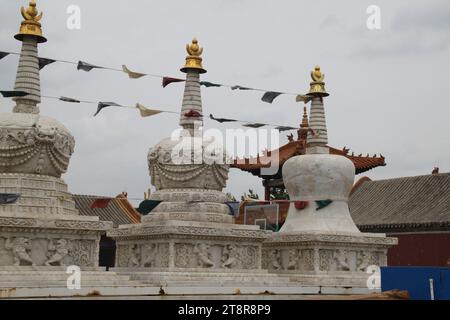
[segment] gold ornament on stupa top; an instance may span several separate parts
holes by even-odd
[[[308,94],[306,95],[310,96],[325,97],[329,95],[326,91],[325,88],[324,78],[325,76],[321,71],[319,66],[317,65],[313,71],[311,71],[311,77],[313,81],[310,84],[310,90]]]
[[[48,40],[42,35],[42,31],[40,21],[42,17],[43,13],[38,14],[38,11],[36,7],[36,0],[30,0],[28,8],[21,7],[21,13],[24,19],[21,24],[19,33],[15,35],[15,39],[20,40],[18,41],[23,41],[25,36],[31,36],[36,38],[38,43],[42,43]]]
[[[199,47],[197,39],[194,38],[191,44],[187,44],[186,46],[186,50],[188,54],[185,65],[181,70],[182,72],[186,72],[190,69],[192,69],[196,70],[200,73],[206,73],[206,69],[203,69],[202,62],[202,58],[200,57],[203,52],[203,48]]]

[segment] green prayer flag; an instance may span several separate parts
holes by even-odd
[[[138,208],[136,209],[140,214],[145,215],[146,215],[159,205],[162,201],[158,200],[145,200],[140,203]]]
[[[284,93],[269,91],[267,93],[266,91],[261,99],[261,100],[268,103],[272,103],[274,100],[275,98]]]
[[[207,87],[220,87],[223,85],[219,84],[218,84],[210,82],[205,81],[201,81],[200,84],[201,85]]]
[[[0,93],[4,98],[19,97],[23,97],[28,95],[30,93],[28,93],[24,91],[15,90],[13,91],[0,91]]]
[[[255,128],[259,128],[265,126],[265,124],[257,123],[248,123],[250,124],[245,124],[242,126],[246,127]]]
[[[319,201],[315,201],[317,205],[316,211],[317,211],[326,207],[332,203],[332,200],[317,200]]]

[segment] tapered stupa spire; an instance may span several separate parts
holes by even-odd
[[[41,102],[38,53],[37,44],[42,43],[47,41],[42,32],[40,21],[42,17],[42,12],[38,14],[35,0],[31,0],[27,9],[21,6],[21,13],[24,19],[21,24],[19,33],[14,37],[18,40],[22,42],[22,48],[16,77],[15,90],[30,93],[26,96],[12,99],[16,102],[13,112],[24,113],[39,113],[39,109],[37,105]]]
[[[329,153],[327,146],[328,142],[326,122],[325,112],[323,102],[323,98],[329,95],[325,90],[324,75],[321,71],[319,66],[316,66],[314,70],[311,73],[312,82],[310,84],[310,92],[306,95],[312,98],[309,120],[309,127],[313,130],[308,131],[307,146],[307,153],[319,153],[317,154]]]
[[[198,41],[194,38],[191,43],[186,46],[187,54],[185,66],[180,70],[186,73],[186,80],[180,120],[180,124],[183,128],[188,130],[192,133],[194,129],[199,127],[203,124],[202,115],[202,107],[200,85],[200,74],[207,72],[202,66],[202,60],[201,56],[203,49],[198,45]]]

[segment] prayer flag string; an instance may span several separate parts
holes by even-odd
[[[83,61],[72,61],[56,59],[43,58],[39,57],[39,68],[42,69],[47,65],[56,62],[66,63],[76,65],[78,70],[89,72],[95,69],[102,69],[126,73],[130,79],[137,79],[148,76],[162,79],[162,86],[165,87],[172,83],[179,82],[183,82],[186,80],[177,78],[156,74],[147,73],[132,71],[124,64],[121,69],[93,64]],[[311,98],[305,95],[296,93],[275,91],[238,85],[234,84],[234,85],[204,81],[199,81],[200,85],[207,88],[216,87],[227,87],[234,91],[234,90],[259,91],[264,93],[260,100],[269,103],[273,103],[273,101],[281,95],[294,95],[296,98],[296,102],[302,102],[306,103],[310,101]],[[8,52],[0,51],[0,60],[11,54],[13,55],[26,56],[31,56],[16,52]]]
[[[77,104],[84,103],[97,105],[97,109],[94,115],[95,118],[102,110],[108,107],[116,107],[137,109],[142,117],[147,117],[163,113],[168,113],[180,115],[182,113],[175,111],[163,110],[156,108],[148,108],[139,103],[134,106],[120,104],[116,102],[92,101],[63,96],[54,96],[42,95],[40,98],[53,99],[68,103]],[[283,125],[267,123],[254,122],[246,120],[223,118],[217,118],[210,114],[208,118],[220,123],[229,122],[235,122],[244,123],[243,126],[251,128],[259,128],[265,126],[271,126],[280,131],[297,130],[298,128]],[[0,90],[0,94],[5,98],[23,97],[29,94],[24,91],[12,91]],[[194,110],[190,110],[182,114],[187,117],[198,118],[203,118],[203,115]]]

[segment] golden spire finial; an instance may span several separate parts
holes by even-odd
[[[324,79],[325,75],[320,71],[320,66],[316,65],[316,66],[312,72],[311,70],[311,77],[313,81],[310,84],[310,90],[308,94],[306,95],[310,96],[314,96],[323,97],[330,95],[326,92],[325,87]]]
[[[320,68],[317,64],[314,71],[311,71],[311,76],[313,81],[319,82],[323,82],[324,80],[325,75],[321,73]]]
[[[28,8],[21,7],[21,16],[25,19],[21,24],[19,33],[15,37],[18,41],[23,41],[24,36],[32,36],[36,37],[38,43],[42,43],[47,41],[45,37],[43,37],[42,32],[40,21],[42,17],[43,13],[41,12],[38,16],[38,11],[36,7],[36,0],[30,0]]]
[[[300,128],[308,128],[309,126],[307,111],[306,105],[305,107],[304,105],[304,110],[302,120],[302,124],[301,122]]]
[[[187,53],[191,56],[195,56],[199,57],[203,52],[203,48],[200,48],[198,44],[198,40],[195,38],[194,37],[191,44],[187,44],[186,47]]]
[[[207,71],[203,69],[202,64],[202,58],[200,57],[203,52],[203,48],[200,47],[196,38],[194,38],[191,44],[187,44],[186,46],[186,50],[188,54],[185,65],[181,70],[183,72],[187,72],[188,69],[192,69],[196,70],[200,73],[204,73]]]
[[[25,11],[24,7],[21,7],[21,13],[23,17],[25,20],[38,22],[41,20],[43,12],[42,14],[42,11],[38,17],[38,12],[36,8],[36,4],[35,0],[30,0],[29,6]]]

